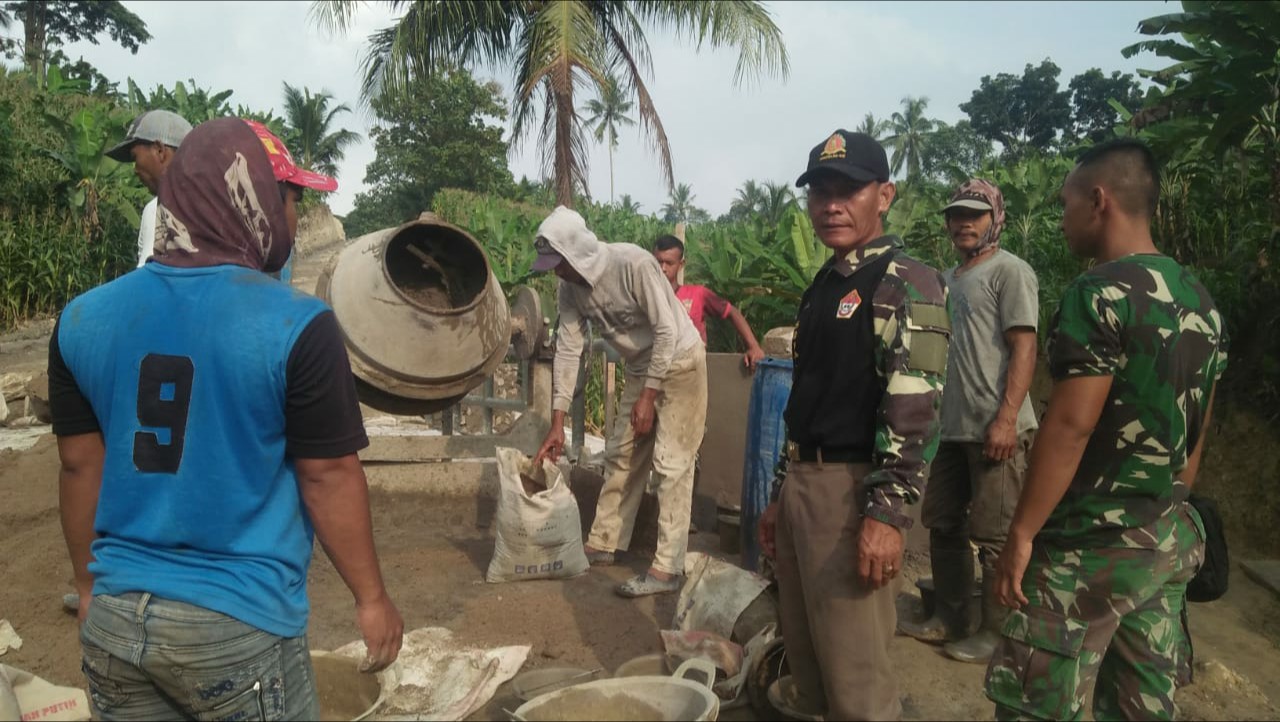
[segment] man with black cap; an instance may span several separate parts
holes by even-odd
[[[1026,262],[998,246],[1006,215],[1002,195],[995,185],[977,178],[962,183],[943,210],[947,231],[962,262],[945,273],[950,296],[953,331],[942,412],[942,441],[932,465],[921,520],[930,531],[930,554],[936,603],[934,616],[922,623],[902,620],[901,632],[926,642],[947,642],[943,651],[955,660],[986,664],[994,649],[1007,611],[995,596],[995,563],[1003,547],[1027,470],[1027,455],[1037,423],[1028,393],[1035,367],[1039,308],[1037,275]],[[977,632],[968,636],[974,569],[971,540],[978,548],[982,570],[981,624]]]
[[[796,183],[808,187],[807,207],[818,237],[834,252],[801,298],[794,344],[794,380],[785,416],[790,440],[787,474],[760,522],[761,548],[774,559],[780,595],[781,625],[791,671],[796,708],[832,719],[898,719],[903,713],[887,650],[896,626],[893,582],[901,567],[904,532],[911,524],[904,507],[920,499],[925,469],[938,448],[940,407],[950,330],[945,283],[937,271],[904,254],[900,238],[884,234],[883,218],[895,196],[885,150],[869,135],[838,130],[811,150],[807,170]]]
[[[190,123],[175,113],[165,110],[153,110],[145,112],[134,119],[127,130],[125,139],[106,152],[106,156],[121,163],[133,163],[136,175],[153,195],[157,195],[160,182],[179,145],[192,128]],[[144,206],[141,216],[138,240],[138,267],[142,266],[153,253],[157,205],[158,199],[154,197]]]

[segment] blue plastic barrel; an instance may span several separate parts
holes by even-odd
[[[793,363],[790,359],[770,358],[766,357],[759,362],[754,374],[749,404],[741,499],[740,526],[742,562],[746,569],[754,571],[758,569],[760,552],[757,528],[758,521],[769,501],[770,490],[776,466],[785,447],[786,431],[783,416],[789,398],[793,374]]]

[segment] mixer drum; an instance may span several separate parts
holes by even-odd
[[[510,313],[503,292],[478,241],[464,230],[426,212],[414,222],[360,236],[334,255],[318,280],[316,294],[332,306],[345,341],[361,402],[385,412],[406,415],[435,413],[453,405],[492,374],[504,358],[511,339]]]

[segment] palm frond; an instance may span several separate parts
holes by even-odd
[[[739,85],[762,74],[786,78],[789,73],[789,59],[779,29],[762,3],[754,0],[739,0],[732,2],[712,0],[651,0],[634,4],[635,12],[640,18],[695,40],[695,47],[701,49],[705,42],[714,48],[733,46],[738,48],[739,54],[734,75],[734,84]]]

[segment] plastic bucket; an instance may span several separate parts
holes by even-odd
[[[626,720],[717,720],[721,702],[711,688],[715,678],[715,666],[707,660],[693,658],[681,665],[672,676],[637,676],[594,681],[542,695],[524,704],[515,711],[514,717],[531,722],[550,721],[600,720],[607,722]],[[707,678],[705,684],[685,678],[693,670]]]
[[[320,719],[329,722],[357,722],[364,719],[374,712],[383,700],[383,690],[379,675],[359,672],[357,659],[327,652],[311,651],[311,661],[320,702]]]

